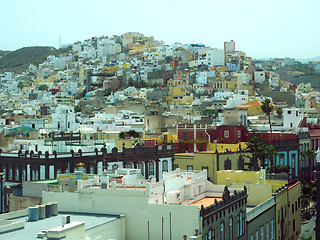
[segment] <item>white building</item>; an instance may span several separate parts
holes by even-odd
[[[164,174],[164,180],[160,182],[146,182],[141,178],[135,179],[123,177],[112,180],[105,174],[99,179],[93,179],[85,181],[78,181],[77,192],[43,192],[42,196],[44,203],[53,202],[58,202],[59,211],[66,211],[78,213],[109,214],[124,215],[126,222],[126,239],[146,239],[149,234],[153,239],[157,240],[164,239],[175,239],[182,239],[182,236],[186,235],[188,240],[198,230],[202,230],[202,224],[200,215],[201,201],[212,198],[221,199],[224,191],[224,185],[214,185],[207,180],[207,174],[205,170],[200,172],[186,172],[178,170]],[[235,192],[232,189],[230,193]]]
[[[260,84],[264,83],[265,79],[265,72],[260,70],[261,71],[254,71],[254,79],[255,83],[259,83]]]
[[[283,128],[286,130],[297,128],[299,124],[303,118],[303,115],[300,113],[298,108],[284,108],[283,111]]]
[[[218,49],[214,48],[216,49],[209,49],[206,53],[206,57],[207,63],[209,67],[216,66],[221,66],[225,65],[225,57],[224,50],[222,49]]]
[[[61,105],[63,106],[58,106],[55,111],[56,112],[52,114],[52,131],[63,132],[72,132],[79,128],[81,124],[76,122],[76,117],[73,106],[69,106]]]

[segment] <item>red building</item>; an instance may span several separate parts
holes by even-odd
[[[196,125],[180,124],[178,125],[177,134],[177,141],[178,139],[177,148],[177,152],[190,152],[205,151],[207,147],[207,143],[209,142],[210,138],[210,137],[207,131],[207,126],[205,125]]]
[[[207,125],[189,125],[179,124],[177,131],[178,141],[176,151],[181,153],[182,152],[188,152],[207,151],[207,143],[216,141],[217,143],[236,144],[240,142],[247,142],[249,133],[247,129],[242,125],[231,125],[233,126],[225,125],[218,126],[214,129],[207,128]]]

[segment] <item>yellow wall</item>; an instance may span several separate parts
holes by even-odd
[[[227,149],[232,151],[233,152],[238,150],[239,146],[239,144],[232,144],[214,143],[208,142],[207,146],[207,150],[210,151],[216,151],[217,148],[219,152],[223,152]],[[247,143],[245,142],[240,142],[241,148],[244,149],[247,147]]]
[[[247,188],[248,197],[247,200],[247,205],[250,206],[256,206],[265,201],[271,197],[272,197],[272,186],[267,184],[260,184],[240,183],[236,183],[232,185],[235,188],[243,188],[245,185]]]
[[[272,192],[276,192],[276,190],[277,190],[283,186],[284,186],[289,183],[287,182],[289,181],[273,180],[266,180],[265,183],[268,184],[272,185]]]
[[[201,151],[203,152],[191,153],[181,153],[175,154],[175,159],[174,164],[178,166],[181,170],[188,170],[187,166],[193,166],[193,170],[203,170],[203,167],[208,167],[208,176],[210,179],[210,181],[216,184],[217,182],[217,170],[224,170],[224,164],[225,160],[230,159],[231,161],[231,166],[232,170],[238,170],[238,160],[240,156],[240,152],[219,153],[217,158],[216,152],[210,151]],[[245,157],[244,159],[245,162],[248,161]]]
[[[121,148],[123,147],[123,143],[125,144],[125,148],[132,148],[132,147],[135,143],[135,139],[133,138],[129,138],[131,139],[116,139],[115,142],[115,147],[117,148]]]
[[[229,186],[235,183],[254,183],[254,184],[260,181],[260,177],[264,175],[265,174],[265,170],[264,169],[262,173],[259,171],[241,171],[225,170],[221,170],[217,172],[217,184],[225,185]]]

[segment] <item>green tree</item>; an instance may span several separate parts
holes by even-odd
[[[280,153],[278,153],[273,145],[269,145],[263,144],[263,158],[265,158],[266,158],[270,161],[268,161],[269,167],[268,165],[269,169],[273,166],[274,155],[275,156],[276,156]],[[264,168],[264,161],[265,163],[264,159],[263,159],[263,163],[262,165]]]
[[[127,132],[130,137],[137,138],[139,137],[139,133],[134,130],[131,130]]]
[[[120,132],[119,134],[119,138],[122,139],[124,139],[126,134],[124,133],[126,132]]]
[[[128,81],[127,86],[135,86],[135,84],[132,78],[131,77]]]
[[[39,86],[38,89],[40,91],[48,91],[48,86],[45,84],[43,84]]]
[[[263,142],[261,137],[256,134],[254,134],[249,140],[247,144],[247,146],[245,150],[246,151],[249,153],[251,153],[251,156],[247,156],[250,160],[249,164],[248,165],[250,170],[253,171],[258,171],[259,169],[259,161],[263,162],[263,156],[265,153],[265,145]]]
[[[20,90],[22,90],[24,86],[25,86],[23,82],[19,82],[17,86]]]
[[[282,107],[277,107],[276,111],[279,119],[280,117],[281,119],[282,113],[283,115],[283,111]]]
[[[273,109],[273,105],[271,104],[270,99],[266,98],[262,103],[261,108],[263,112],[267,115],[269,123],[271,136],[271,144],[272,142],[272,135],[271,118],[271,113]]]
[[[301,153],[302,159],[303,157],[305,161],[308,161],[308,166],[312,166],[312,161],[315,157],[316,159],[316,154],[314,150],[314,149],[307,147],[309,148],[307,148]]]

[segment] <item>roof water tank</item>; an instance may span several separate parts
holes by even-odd
[[[52,216],[52,205],[48,203],[48,204],[45,205],[45,210],[46,214],[45,212],[46,219],[47,218]]]
[[[37,207],[29,207],[28,210],[28,221],[38,221],[39,219],[39,208]]]
[[[40,205],[36,206],[39,208],[39,219],[44,219],[45,217],[45,205]]]
[[[52,210],[52,216],[57,216],[58,214],[58,209],[57,202],[51,202]]]

